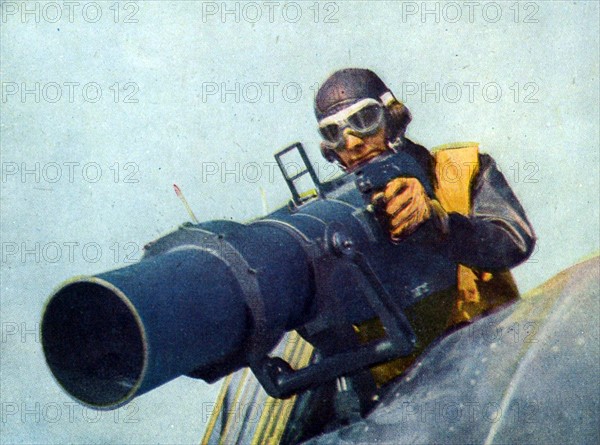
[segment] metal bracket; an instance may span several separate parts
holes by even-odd
[[[292,201],[295,207],[299,207],[308,201],[324,195],[321,184],[311,163],[310,162],[302,144],[298,142],[287,147],[278,152],[274,156],[276,161],[288,186],[292,195]],[[297,151],[301,158],[305,168],[294,174],[290,174],[285,164],[282,160],[282,157],[293,151]],[[315,193],[305,194],[299,193],[295,182],[308,173],[314,185]]]
[[[379,317],[388,335],[384,338],[323,357],[320,361],[295,371],[287,362],[279,357],[264,356],[261,360],[251,363],[251,369],[268,394],[278,398],[286,398],[301,391],[332,381],[337,378],[411,353],[415,348],[416,336],[406,317],[393,301],[373,271],[365,256],[355,248],[353,241],[338,226],[328,226],[319,253],[313,257],[317,287],[317,296],[320,313],[314,323],[322,326],[329,323],[339,325],[345,323],[341,301],[336,301],[335,290],[330,287],[332,267],[333,262],[342,262],[348,265],[348,270],[354,270],[353,283],[362,291],[367,302]],[[346,340],[351,343],[351,339]]]

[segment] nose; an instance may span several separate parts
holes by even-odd
[[[352,150],[364,144],[363,139],[354,133],[350,128],[346,128],[343,132],[344,141],[346,150]]]

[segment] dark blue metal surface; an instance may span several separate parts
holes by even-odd
[[[448,336],[430,348],[402,379],[391,388],[378,407],[364,420],[350,426],[307,442],[312,445],[339,444],[463,444],[467,443],[488,444],[600,444],[600,429],[598,418],[600,410],[599,278],[600,258],[596,257],[568,269],[530,293],[521,301]]]

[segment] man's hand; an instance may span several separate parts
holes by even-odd
[[[397,178],[388,182],[384,191],[376,193],[372,198],[372,202],[376,207],[383,208],[388,219],[388,229],[393,240],[399,240],[406,237],[414,232],[420,224],[429,219],[432,215],[432,201],[428,196],[423,186],[417,178]]]

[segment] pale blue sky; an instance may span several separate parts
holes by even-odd
[[[269,211],[281,206],[289,196],[284,181],[273,170],[273,152],[295,141],[303,142],[322,175],[330,173],[318,152],[318,136],[312,112],[313,89],[335,69],[352,66],[373,68],[408,106],[414,116],[407,135],[428,147],[454,141],[475,140],[496,159],[528,213],[540,241],[532,259],[514,271],[522,291],[531,289],[582,257],[599,250],[598,2],[525,2],[516,10],[513,2],[482,2],[470,12],[465,2],[427,2],[432,12],[423,15],[422,2],[318,2],[279,3],[271,12],[263,2],[227,3],[230,13],[222,15],[222,2],[83,2],[70,14],[64,3],[31,2],[33,13],[22,15],[21,2],[2,2],[1,34],[2,115],[1,119],[2,255],[1,307],[2,327],[2,442],[85,443],[197,443],[218,386],[181,378],[135,400],[137,412],[103,413],[99,419],[77,407],[57,387],[45,366],[37,337],[23,331],[35,329],[46,296],[63,280],[78,274],[92,274],[124,265],[129,258],[137,259],[142,245],[189,219],[171,188],[176,181],[201,220],[224,218],[242,221],[263,214],[262,189]],[[39,406],[41,415],[23,413]],[[94,23],[98,7],[103,15]],[[98,89],[103,97],[93,102]]]

